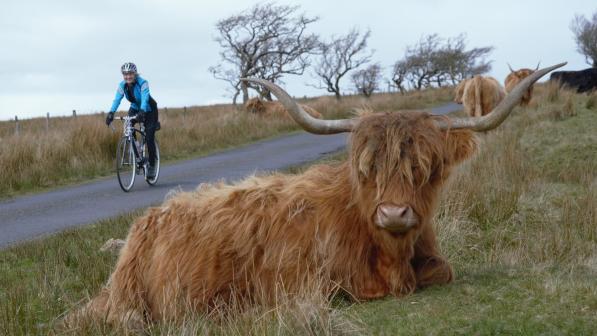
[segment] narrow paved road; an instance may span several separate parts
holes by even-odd
[[[95,222],[99,220],[112,217],[154,204],[160,203],[171,189],[193,190],[199,183],[224,179],[234,181],[258,171],[272,171],[315,160],[326,154],[338,151],[345,147],[347,135],[343,134],[319,136],[307,133],[300,133],[259,142],[208,156],[163,167],[158,185],[153,187],[149,186],[139,177],[130,193],[121,192],[115,177],[111,177],[92,182],[29,196],[20,197],[0,202],[0,248],[25,240],[56,232],[73,227]],[[454,104],[448,104],[430,110],[435,114],[444,114],[460,110],[462,106]]]

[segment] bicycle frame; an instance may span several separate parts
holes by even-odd
[[[147,143],[145,126],[142,122],[138,128],[135,127],[136,116],[123,116],[114,118],[123,121],[123,132],[118,145],[116,161],[116,171],[120,186],[126,193],[130,190],[134,183],[136,175],[144,175],[146,182],[150,185],[156,185],[159,175],[159,148],[157,142],[155,142],[156,154],[156,163],[153,167],[149,165]],[[149,169],[153,169],[150,179],[148,173]],[[113,132],[117,132],[114,127],[110,125]],[[138,138],[137,133],[141,138],[137,141]],[[124,177],[130,174],[130,178]],[[130,170],[130,173],[125,171]]]
[[[123,126],[123,136],[136,145],[132,147],[134,152],[137,165],[136,169],[141,169],[144,162],[142,161],[146,160],[145,153],[145,128],[143,123],[139,129],[135,128],[134,123],[136,120],[136,116],[123,116],[114,118],[124,121]],[[138,143],[135,134],[140,133],[141,139]],[[139,149],[141,149],[142,153],[139,153]]]

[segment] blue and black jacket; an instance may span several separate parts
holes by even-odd
[[[125,81],[120,82],[113,103],[109,112],[115,112],[118,108],[123,97],[125,97],[131,104],[131,110],[141,111],[148,113],[157,110],[157,104],[150,94],[148,81],[137,75],[136,82],[129,86]]]

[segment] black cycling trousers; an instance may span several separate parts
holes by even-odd
[[[149,155],[148,160],[150,165],[154,165],[156,160],[156,155],[155,134],[158,123],[158,111],[157,106],[153,107],[152,105],[152,111],[146,113],[145,118],[144,124],[145,128],[146,140],[148,148]],[[140,112],[134,109],[130,109],[128,113],[130,117],[135,115]]]

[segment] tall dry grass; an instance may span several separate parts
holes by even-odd
[[[519,267],[552,267],[558,265],[573,268],[588,264],[597,271],[597,132],[597,111],[584,109],[593,97],[578,94],[550,85],[537,86],[533,102],[528,108],[518,108],[509,120],[497,130],[480,137],[480,149],[476,157],[460,169],[445,193],[436,224],[442,244],[450,259],[463,268],[472,263],[483,265],[507,265]]]
[[[117,132],[113,132],[105,126],[103,114],[79,116],[75,118],[51,118],[48,133],[45,118],[20,121],[20,135],[16,136],[14,130],[14,122],[0,122],[0,198],[26,192],[112,174],[116,144],[121,132],[119,120],[114,122]],[[156,136],[159,142],[162,158],[166,161],[191,157],[298,130],[298,126],[288,118],[276,116],[266,118],[247,113],[243,109],[228,105],[189,107],[186,111],[180,108],[160,109],[162,129]],[[378,94],[369,99],[357,96],[348,96],[339,101],[328,96],[300,101],[317,109],[327,118],[347,117],[357,108],[365,107],[389,110],[409,108],[420,108],[442,103],[450,99],[450,89],[436,89],[406,94]]]

